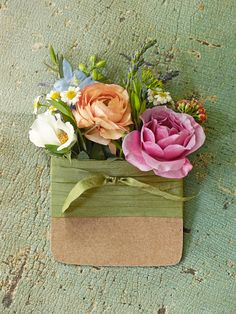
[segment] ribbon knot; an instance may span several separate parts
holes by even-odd
[[[104,176],[106,177],[106,181],[105,183],[109,185],[124,184],[126,184],[128,179],[129,178],[124,177],[114,176]]]
[[[106,182],[105,183],[109,185],[114,185],[118,184],[119,180],[119,177],[113,176],[106,176]]]

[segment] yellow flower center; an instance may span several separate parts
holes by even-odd
[[[167,95],[167,93],[165,92],[161,92],[160,91],[159,96],[165,98]]]
[[[66,141],[67,143],[68,137],[67,133],[62,130],[60,130],[57,134],[57,136],[61,144],[64,144]]]
[[[50,99],[56,100],[60,98],[60,92],[56,91],[54,91],[52,92],[50,97],[52,98]]]
[[[71,92],[70,90],[66,92],[66,97],[71,100],[76,96],[76,92],[72,90]]]

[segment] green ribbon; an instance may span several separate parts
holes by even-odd
[[[149,184],[144,183],[138,180],[131,177],[110,176],[103,174],[94,174],[81,179],[71,190],[68,195],[64,202],[62,209],[63,213],[69,209],[71,204],[81,196],[85,192],[91,189],[100,187],[108,185],[125,185],[137,188],[147,193],[165,198],[165,199],[175,201],[181,202],[186,201],[192,199],[192,197],[183,197],[179,196],[166,192],[162,190],[157,186],[153,186]],[[162,182],[157,185],[162,186]],[[173,189],[173,185],[169,187]]]
[[[127,162],[118,160],[114,161],[108,160],[78,160],[72,159],[70,163],[66,159],[60,158],[52,158],[51,161],[50,192],[51,190],[50,208],[52,218],[87,217],[149,217],[172,218],[183,218],[183,202],[192,198],[190,197],[183,197],[183,180],[162,178],[155,175],[151,172],[142,172]]]

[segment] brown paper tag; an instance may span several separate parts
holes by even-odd
[[[139,217],[101,217],[97,218],[93,217],[88,218],[72,217],[66,218],[52,218],[51,223],[51,249],[55,259],[58,261],[70,264],[102,266],[160,266],[177,264],[180,260],[182,255],[183,237],[183,219],[179,218]]]

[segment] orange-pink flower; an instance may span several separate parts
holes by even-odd
[[[85,135],[91,141],[105,145],[108,145],[112,140],[116,140],[120,138],[129,130],[128,126],[132,124],[131,114],[131,110],[129,102],[129,97],[127,91],[121,86],[113,84],[96,83],[82,89],[80,98],[76,104],[76,108],[73,112],[78,128],[86,128]]]

